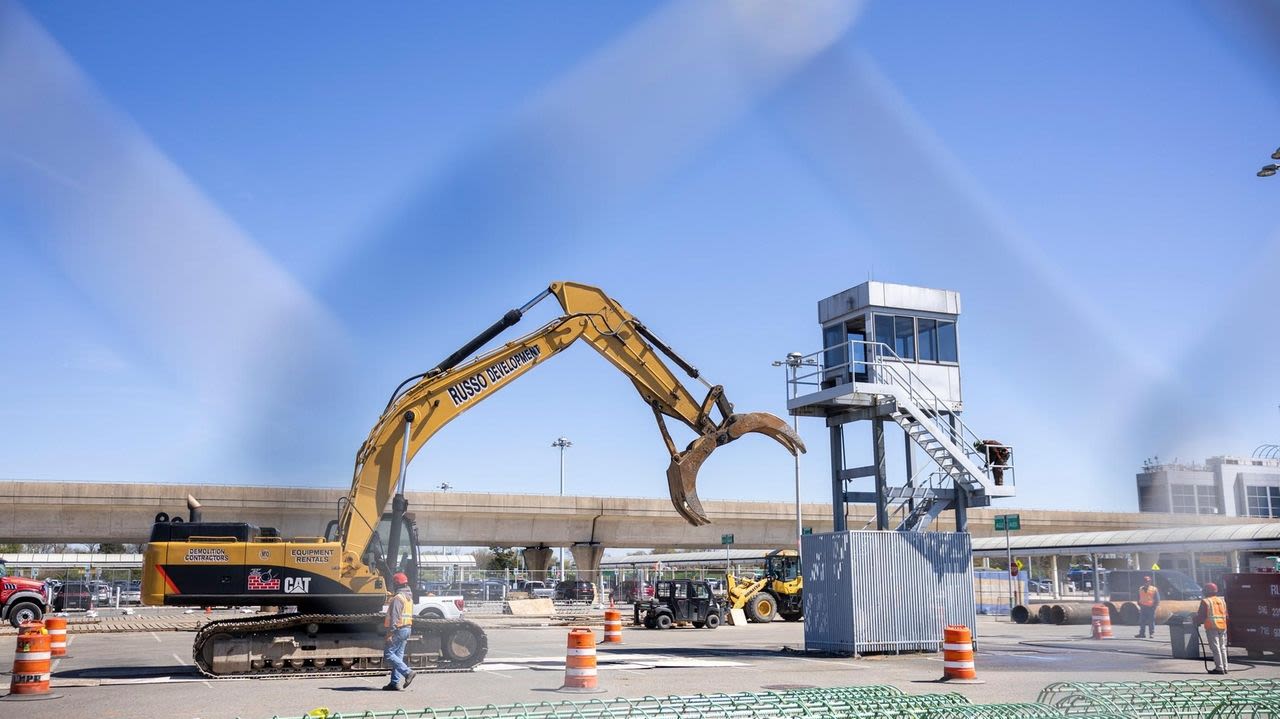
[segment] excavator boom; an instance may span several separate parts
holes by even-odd
[[[710,523],[696,493],[697,471],[714,449],[753,432],[773,438],[794,454],[805,450],[802,441],[784,421],[768,413],[735,414],[721,387],[707,384],[698,371],[609,296],[597,288],[576,283],[556,282],[520,309],[510,310],[504,317],[431,370],[411,378],[396,393],[357,454],[352,486],[339,523],[344,541],[344,569],[353,572],[408,463],[437,430],[528,371],[582,339],[630,379],[640,396],[652,409],[672,460],[667,475],[672,503],[680,515],[695,526]],[[529,334],[468,360],[469,355],[515,323],[537,302],[550,295],[556,296],[565,314]],[[684,450],[678,450],[667,429],[665,418],[678,420],[698,435]],[[709,389],[700,402],[662,360],[663,355]]]

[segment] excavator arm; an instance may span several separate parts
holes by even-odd
[[[405,468],[425,443],[447,423],[579,340],[584,340],[629,378],[640,395],[651,407],[672,460],[667,473],[671,499],[678,513],[695,526],[709,523],[695,490],[698,469],[715,448],[754,431],[773,438],[794,454],[805,450],[801,440],[784,421],[768,413],[735,414],[721,387],[707,384],[700,373],[611,298],[595,287],[557,281],[520,309],[510,310],[503,318],[431,370],[410,378],[398,388],[357,454],[352,485],[340,517],[344,571],[353,572],[399,482],[402,494]],[[466,361],[477,349],[520,320],[523,314],[548,295],[554,295],[566,313],[532,333]],[[667,367],[659,352],[709,388],[700,402]],[[666,427],[664,417],[681,421],[698,435],[684,451],[678,449]]]

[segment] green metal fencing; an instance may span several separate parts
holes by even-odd
[[[1100,683],[1066,682],[1051,684],[1041,691],[1037,702],[1056,708],[1069,716],[1103,713],[1116,713],[1138,717],[1200,718],[1211,716],[1220,706],[1233,705],[1243,708],[1251,705],[1273,703],[1280,694],[1280,680],[1223,679],[1219,680],[1191,680],[1160,682],[1112,682]]]
[[[1158,682],[1061,682],[1046,686],[1035,703],[973,704],[956,692],[910,695],[893,686],[877,685],[803,689],[777,692],[704,694],[681,696],[548,701],[447,708],[398,709],[387,711],[330,712],[321,709],[297,719],[868,719],[1040,719],[1064,717],[1075,719],[1280,719],[1280,680],[1223,679]]]
[[[858,719],[865,717],[921,717],[930,710],[969,703],[962,694],[905,695],[895,687],[883,685],[860,686],[775,692],[656,697],[550,701],[466,707],[409,709],[380,712],[313,712],[311,718],[334,719],[753,719],[757,717],[788,717]]]

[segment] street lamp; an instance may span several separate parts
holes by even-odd
[[[437,486],[442,492],[446,492],[453,488],[453,486],[446,482],[443,482]]]
[[[799,553],[801,539],[803,532],[801,511],[800,488],[800,470],[799,455],[797,452],[794,457],[795,504],[797,549]],[[802,354],[798,352],[791,352],[782,360],[772,361],[772,367],[784,366],[790,369],[791,381],[795,382],[798,369],[803,365],[816,365],[816,359],[805,360]],[[792,414],[793,430],[798,434],[798,416]]]
[[[562,436],[550,444],[554,448],[559,448],[560,452],[560,472],[559,495],[564,497],[564,451],[573,444],[570,440]],[[564,552],[564,547],[559,547],[560,561],[560,577],[562,581],[565,575]]]

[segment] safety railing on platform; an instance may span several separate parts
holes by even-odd
[[[949,403],[945,401],[888,345],[882,342],[850,340],[843,344],[802,356],[792,367],[788,383],[788,398],[794,399],[806,393],[823,389],[824,385],[855,382],[890,386],[901,392],[909,402],[926,414],[936,434],[956,447],[993,482],[995,473],[1003,475],[1002,483],[1014,484],[1012,448],[983,439],[964,423],[959,415],[951,412]],[[948,421],[940,421],[945,412]]]

